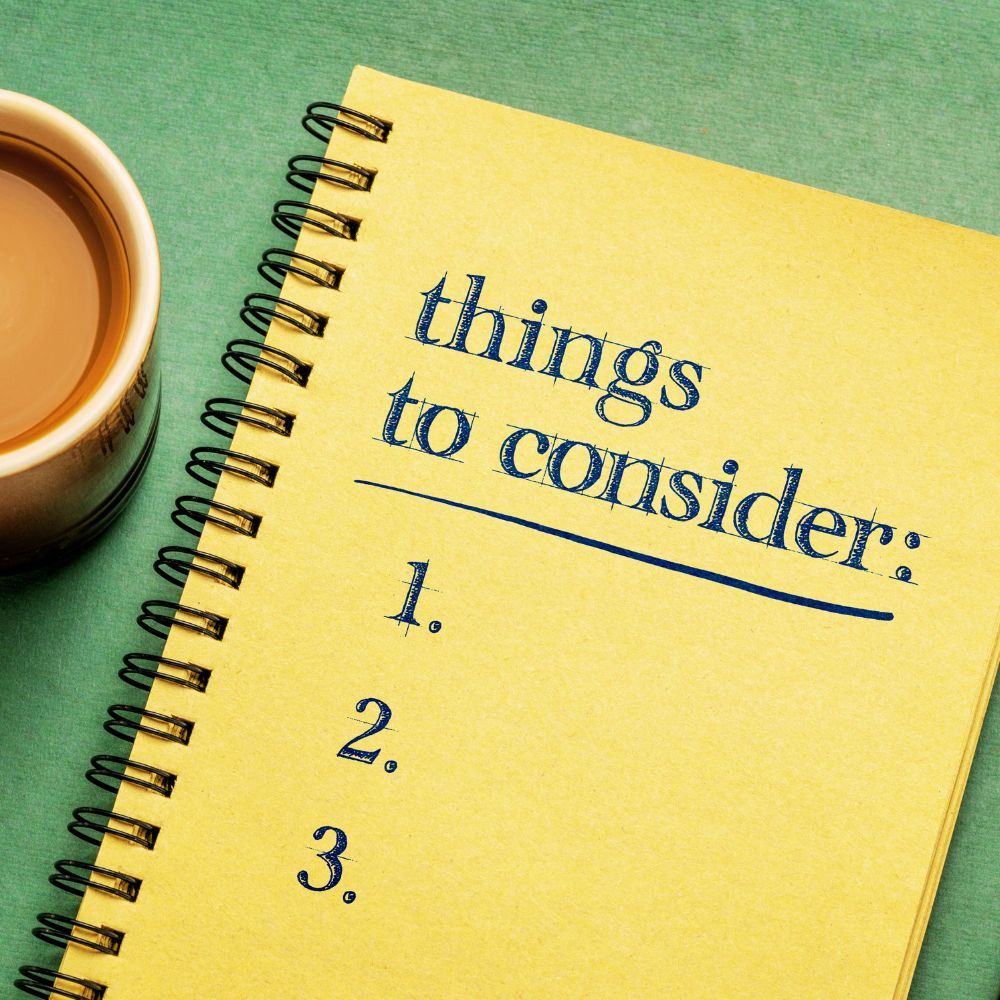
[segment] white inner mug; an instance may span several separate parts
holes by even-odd
[[[149,460],[158,424],[160,385],[154,350],[154,336],[160,297],[160,262],[153,224],[137,186],[116,156],[96,135],[75,119],[45,102],[0,89],[0,134],[28,141],[56,155],[74,169],[104,203],[121,236],[127,262],[130,290],[129,310],[119,350],[109,370],[86,399],[40,437],[0,454],[0,571],[12,571],[47,561],[90,539],[106,527],[129,499]]]

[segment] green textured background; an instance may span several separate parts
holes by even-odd
[[[90,755],[124,746],[101,730],[106,704],[130,698],[115,672],[123,652],[152,647],[133,622],[142,599],[172,596],[150,567],[158,547],[185,538],[168,519],[174,496],[193,487],[182,471],[186,452],[209,436],[197,421],[203,399],[235,388],[217,362],[225,341],[241,334],[237,311],[243,295],[259,286],[254,269],[260,250],[276,241],[268,223],[270,203],[287,193],[282,180],[288,156],[315,146],[297,124],[307,102],[340,98],[354,63],[1000,234],[1000,7],[995,3],[884,3],[672,2],[655,5],[576,3],[299,3],[81,3],[34,5],[0,0],[0,87],[23,91],[61,106],[100,133],[130,168],[148,202],[160,238],[164,283],[159,337],[166,387],[160,442],[135,503],[105,537],[63,569],[0,581],[0,995],[7,995],[18,964],[57,961],[53,951],[29,935],[38,910],[73,912],[73,902],[46,882],[55,858],[89,856],[89,849],[65,830],[73,806],[107,804],[82,775]],[[987,722],[911,995],[912,1000],[995,1000],[1000,982],[1000,711],[995,704]]]

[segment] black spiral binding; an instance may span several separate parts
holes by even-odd
[[[280,468],[272,462],[223,447],[199,447],[192,451],[185,470],[198,482],[212,489],[225,474],[269,488],[274,486]],[[324,337],[327,317],[290,299],[266,291],[247,295],[239,315],[254,334],[263,339],[273,321],[301,335]],[[237,398],[208,399],[201,417],[204,426],[229,440],[241,422],[286,437],[294,431],[295,415],[278,408]],[[199,538],[206,523],[252,539],[259,531],[263,515],[195,494],[178,497],[171,518],[180,528]],[[148,692],[156,680],[204,693],[211,677],[211,668],[154,653],[128,653],[118,674],[126,683]],[[181,588],[192,572],[236,590],[241,587],[245,568],[226,558],[185,546],[168,546],[160,550],[153,567],[162,578]],[[257,367],[266,367],[295,384],[306,387],[312,366],[294,355],[257,340],[237,339],[227,345],[221,362],[234,376],[249,384]],[[85,776],[95,786],[115,793],[124,783],[170,798],[178,776],[169,771],[119,755],[94,755]],[[105,836],[115,837],[148,850],[154,849],[160,829],[147,821],[110,810],[86,807],[75,810],[68,830],[86,842],[99,845]],[[186,746],[193,734],[193,721],[130,704],[110,705],[104,729],[130,744],[138,732]],[[57,860],[50,882],[70,894],[82,897],[88,888],[134,903],[143,882],[135,876],[81,861]],[[370,191],[377,172],[359,165],[304,153],[288,161],[287,183],[309,194],[317,184],[330,184],[358,191]],[[136,621],[149,633],[164,640],[173,626],[217,640],[223,639],[228,621],[223,615],[170,601],[145,601]],[[53,913],[41,913],[32,934],[59,947],[73,946],[117,956],[126,932]],[[271,220],[279,231],[295,240],[304,228],[355,241],[362,221],[295,198],[276,202]],[[263,280],[280,289],[289,273],[324,288],[338,290],[345,269],[339,265],[289,249],[271,246],[263,254],[257,269]],[[387,142],[392,123],[337,104],[318,102],[309,106],[301,123],[310,134],[326,142],[336,127],[376,142]],[[22,966],[14,987],[31,996],[103,1000],[107,985],[36,966]]]

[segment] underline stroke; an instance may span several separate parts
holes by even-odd
[[[356,484],[372,487],[486,516],[646,564],[719,584],[766,598],[825,612],[870,620],[891,621],[894,617],[892,612],[849,606],[798,595],[767,587],[734,577],[641,552],[513,515],[393,485],[356,478]]]

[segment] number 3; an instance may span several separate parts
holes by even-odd
[[[329,877],[326,883],[322,885],[310,885],[308,873],[304,870],[299,871],[297,876],[299,884],[308,890],[318,892],[324,891],[334,888],[339,882],[343,872],[342,864],[340,857],[347,846],[347,837],[343,830],[332,826],[322,826],[313,832],[314,840],[321,841],[328,831],[336,835],[336,840],[333,848],[325,852],[317,853],[317,857],[326,862],[329,872]]]

